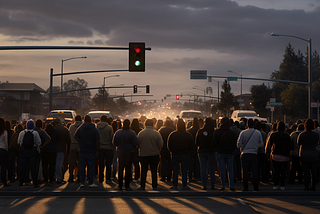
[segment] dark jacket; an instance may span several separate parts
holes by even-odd
[[[274,131],[270,136],[266,146],[267,149],[266,154],[270,154],[270,153],[284,156],[288,157],[290,156],[290,152],[292,149],[292,145],[290,136],[288,133],[281,131]]]
[[[180,155],[191,154],[191,152],[193,145],[193,140],[192,136],[189,132],[181,130],[176,130],[171,133],[168,138],[168,149],[172,154],[173,155]]]
[[[50,143],[45,146],[46,147],[41,148],[41,152],[57,152],[57,148],[58,140],[57,130],[55,129],[53,129],[53,133],[51,133],[51,139]]]
[[[77,130],[74,136],[79,139],[79,143],[80,153],[96,153],[98,150],[96,143],[100,140],[100,135],[98,130],[93,123],[89,122],[84,122]]]
[[[117,147],[117,151],[122,152],[135,152],[135,149],[138,144],[138,139],[135,132],[133,130],[129,130],[121,129],[115,132],[113,140],[113,144]]]
[[[316,149],[319,144],[319,134],[313,131],[302,131],[298,137],[298,143],[300,146],[299,156],[301,161],[304,162],[317,162],[318,160],[318,156],[317,149]]]
[[[164,126],[160,128],[159,132],[162,138],[163,142],[163,146],[160,152],[160,154],[169,153],[170,153],[168,149],[168,136],[171,135],[169,134],[175,130],[171,127],[167,126]]]
[[[215,131],[213,137],[212,143],[214,148],[216,151],[217,152],[223,154],[233,154],[233,153],[237,146],[237,135],[235,131],[230,130],[229,120],[227,117],[225,120],[225,118],[221,120],[221,124],[220,128]]]
[[[191,127],[191,128],[187,130],[193,137],[194,143],[193,142],[193,147],[191,153],[191,155],[196,156],[198,151],[196,144],[196,135],[199,130],[199,128],[193,127]]]
[[[70,146],[71,140],[69,130],[65,127],[60,125],[56,125],[55,128],[57,132],[57,151],[60,152],[66,153],[70,151]]]
[[[212,142],[213,137],[214,129],[212,121],[209,121],[212,119],[206,118],[204,127],[197,132],[196,139],[196,146],[199,148],[198,151],[200,153],[215,152]]]

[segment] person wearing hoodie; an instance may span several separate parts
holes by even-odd
[[[258,191],[259,190],[258,186],[259,184],[258,173],[258,163],[257,154],[259,146],[263,148],[263,140],[260,132],[254,129],[254,123],[252,119],[248,119],[247,121],[247,125],[248,129],[245,130],[240,133],[237,143],[237,145],[240,149],[241,153],[241,157],[243,170],[243,187],[242,191],[248,191],[248,177],[250,166],[252,170],[252,175],[253,179],[252,183],[254,187],[254,191]]]
[[[82,124],[82,119],[80,115],[76,115],[75,119],[75,123],[73,124],[69,127],[69,131],[71,139],[70,149],[70,153],[68,157],[69,167],[69,177],[68,182],[73,182],[76,174],[78,178],[77,177],[77,181],[80,181],[79,174],[80,173],[77,173],[76,173],[75,168],[77,165],[77,169],[78,171],[79,172],[79,143],[75,140],[74,135],[76,131]]]
[[[193,174],[194,174],[195,179],[199,181],[201,180],[200,173],[200,163],[199,161],[197,147],[195,143],[197,133],[200,128],[199,125],[199,121],[197,117],[194,117],[193,121],[192,122],[192,127],[190,127],[187,131],[193,136],[194,142],[190,157],[189,170],[189,182],[192,182]]]
[[[297,131],[291,133],[290,137],[291,139],[292,144],[292,148],[293,148],[291,157],[292,159],[292,163],[290,173],[290,178],[289,182],[290,184],[294,184],[297,176],[299,184],[302,184],[303,182],[303,172],[301,164],[299,160],[299,152],[300,146],[298,143],[298,137],[301,132],[303,132],[304,128],[304,126],[302,123],[298,125],[297,130]],[[295,174],[298,173],[297,175]]]
[[[113,146],[112,142],[113,136],[114,135],[112,127],[107,123],[107,117],[106,115],[102,115],[100,119],[101,122],[98,123],[97,126],[100,136],[100,145],[98,157],[99,161],[99,182],[103,184],[104,178],[105,177],[106,178],[106,182],[111,182],[111,166],[113,158]],[[104,170],[106,167],[106,172],[104,177]]]
[[[213,122],[211,118],[206,118],[204,124],[203,128],[202,128],[197,132],[196,139],[196,145],[198,148],[199,159],[200,161],[201,174],[202,186],[203,184],[202,190],[206,190],[207,189],[206,185],[207,181],[207,163],[209,166],[210,179],[211,185],[211,190],[215,189],[214,185],[215,183],[215,151],[214,147],[212,143],[213,138],[214,128]]]
[[[241,177],[241,172],[242,168],[241,165],[240,150],[237,146],[233,153],[234,157],[233,165],[234,175],[234,183],[239,182],[241,182],[242,178]],[[238,140],[239,135],[242,130],[238,127],[240,127],[239,121],[235,121],[234,123],[233,119],[229,119],[230,123],[230,130],[236,133],[237,138]]]
[[[138,139],[135,132],[132,130],[130,130],[130,120],[126,119],[123,122],[123,127],[115,132],[113,139],[113,143],[117,148],[117,156],[119,161],[118,180],[118,184],[119,190],[122,190],[123,182],[123,172],[125,169],[125,190],[129,191],[133,189],[130,188],[131,172],[131,170],[132,162],[135,150],[135,148],[138,144]]]
[[[315,191],[318,178],[317,173],[318,158],[317,148],[319,144],[319,134],[313,131],[314,127],[314,123],[311,119],[307,119],[304,124],[304,131],[299,134],[298,139],[298,143],[300,146],[299,156],[302,167],[304,173],[305,191],[312,190],[310,191]],[[311,183],[311,189],[308,188]],[[311,178],[312,175],[312,180]]]
[[[233,162],[234,158],[233,154],[235,149],[236,149],[237,137],[236,133],[234,131],[230,130],[230,122],[228,117],[224,117],[221,121],[221,123],[220,128],[215,131],[213,137],[213,144],[214,148],[216,151],[216,157],[219,165],[220,173],[221,184],[222,188],[219,190],[223,191],[225,190],[226,172],[226,166],[227,166],[229,177],[229,187],[231,191],[235,191],[234,187],[234,183]]]
[[[168,150],[171,152],[172,156],[173,181],[173,184],[171,188],[172,189],[177,189],[178,187],[178,175],[180,167],[181,163],[182,185],[183,185],[182,189],[185,190],[191,189],[187,186],[187,171],[189,167],[190,157],[190,156],[193,146],[194,143],[192,135],[188,132],[187,133],[185,123],[182,119],[178,119],[177,124],[177,130],[170,133],[168,137]]]
[[[79,145],[80,175],[80,188],[86,187],[85,186],[85,180],[87,176],[88,178],[89,182],[89,188],[94,188],[98,186],[92,182],[94,177],[97,154],[99,150],[100,142],[100,135],[98,129],[94,126],[96,125],[91,122],[91,117],[87,115],[86,115],[84,119],[84,123],[78,128],[74,136]],[[87,166],[87,175],[86,177],[85,172]]]

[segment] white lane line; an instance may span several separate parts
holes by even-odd
[[[10,205],[14,205],[19,199],[16,199],[10,203]]]

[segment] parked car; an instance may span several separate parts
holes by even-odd
[[[66,124],[70,122],[73,123],[76,115],[76,112],[73,110],[52,110],[48,115],[46,119],[46,123],[50,123],[51,122],[55,119],[58,118],[64,121]]]
[[[102,115],[106,115],[108,117],[112,117],[110,118],[114,119],[114,115],[109,111],[91,111],[86,114],[91,117],[92,121],[97,122],[100,118]]]
[[[251,110],[236,110],[232,112],[231,118],[235,121],[240,121],[242,117],[243,118],[250,119],[250,118],[254,120],[256,119],[260,121],[264,121],[267,122],[267,118],[265,118],[259,117],[259,116],[255,111]]]
[[[194,117],[201,118],[203,118],[203,116],[201,111],[191,110],[185,110],[181,111],[179,115],[177,116],[182,119],[186,122],[194,119]]]

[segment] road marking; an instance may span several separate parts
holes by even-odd
[[[259,211],[250,204],[246,202],[242,201],[244,200],[240,198],[236,199],[242,204],[249,207],[253,210],[258,213],[261,213]]]
[[[16,199],[10,203],[11,206],[15,204],[19,199]]]

